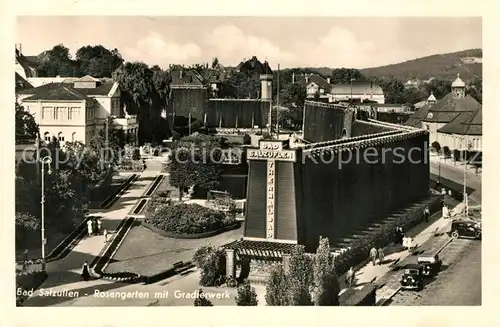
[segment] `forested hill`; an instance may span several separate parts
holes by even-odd
[[[396,64],[364,69],[360,70],[363,75],[367,77],[392,77],[403,82],[412,79],[417,78],[421,80],[426,80],[433,77],[439,80],[452,80],[458,72],[464,81],[469,81],[482,78],[482,63],[464,63],[461,58],[473,57],[478,58],[482,58],[482,49],[470,49],[457,52],[444,54],[438,54],[411,60]],[[323,67],[317,68],[308,68],[316,71],[324,76],[329,76],[334,68]]]

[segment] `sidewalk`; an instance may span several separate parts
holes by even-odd
[[[385,275],[391,270],[391,263],[399,259],[401,261],[410,255],[409,250],[403,250],[403,251],[391,253],[385,257],[385,264],[373,266],[371,261],[355,271],[355,280],[353,288],[357,290],[362,289],[367,284],[375,278],[378,280]],[[444,218],[442,216],[435,221],[431,223],[424,229],[418,232],[422,227],[423,222],[405,233],[414,238],[414,244],[422,245],[431,238],[436,230],[442,230],[446,228],[450,222],[450,219]],[[339,281],[341,288],[340,295],[347,290],[348,286],[345,281],[345,275],[339,276]],[[451,215],[458,213],[461,209],[464,203],[459,203],[453,210],[453,214]],[[441,215],[440,211],[434,215]],[[390,253],[387,248],[386,249],[386,253]]]
[[[91,216],[97,216],[101,217],[102,225],[102,230],[107,229],[109,234],[108,239],[108,243],[112,240],[114,233],[122,220],[124,219],[151,183],[153,178],[157,176],[158,172],[145,170],[140,177],[118,200],[110,209],[94,209],[90,211]],[[90,265],[95,256],[99,255],[106,244],[102,235],[86,237],[79,242],[65,258],[47,264],[47,269],[49,276],[47,280],[41,285],[42,289],[47,282],[52,283],[51,278],[52,273],[57,272],[80,272],[81,267],[86,260]],[[57,284],[63,284],[65,280],[59,280]]]

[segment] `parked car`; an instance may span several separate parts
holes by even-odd
[[[433,254],[425,254],[425,253],[417,257],[417,263],[423,266],[423,275],[426,277],[430,277],[436,275],[440,270],[442,265],[442,261],[437,254],[431,255]]]
[[[480,222],[470,219],[459,219],[453,221],[450,228],[449,235],[454,238],[465,237],[475,238],[480,240],[482,236],[482,227]]]
[[[424,285],[423,265],[417,264],[409,264],[406,265],[402,276],[400,282],[402,289],[407,290],[415,290],[419,291],[423,289]]]

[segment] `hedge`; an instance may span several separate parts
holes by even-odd
[[[221,230],[224,227],[232,224],[236,221],[233,217],[227,216],[222,212],[215,210],[196,204],[187,204],[183,203],[174,205],[167,205],[159,207],[153,212],[146,216],[145,223],[155,228],[166,232],[170,232],[176,234],[198,234]]]
[[[229,225],[225,226],[218,230],[211,231],[202,233],[188,234],[181,234],[173,232],[164,231],[157,228],[145,222],[142,222],[141,225],[160,235],[164,237],[182,239],[197,239],[210,237],[221,233],[239,228],[242,224],[238,221],[236,221]]]
[[[384,246],[393,242],[395,230],[397,226],[401,227],[406,231],[421,222],[423,218],[423,207],[428,206],[431,213],[437,212],[441,207],[442,196],[431,196],[430,198],[400,213],[394,215],[396,219],[392,220],[388,220],[379,228],[368,234],[364,238],[354,239],[350,245],[348,250],[336,256],[335,259],[336,270],[338,275],[344,274],[351,266],[355,266],[367,259],[369,251],[373,243],[377,246]]]

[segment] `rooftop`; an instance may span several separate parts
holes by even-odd
[[[66,84],[58,83],[50,83],[34,89],[26,90],[24,91],[34,91],[30,97],[23,99],[23,102],[30,101],[48,101],[52,100],[61,101],[80,101],[91,100],[86,95]]]

